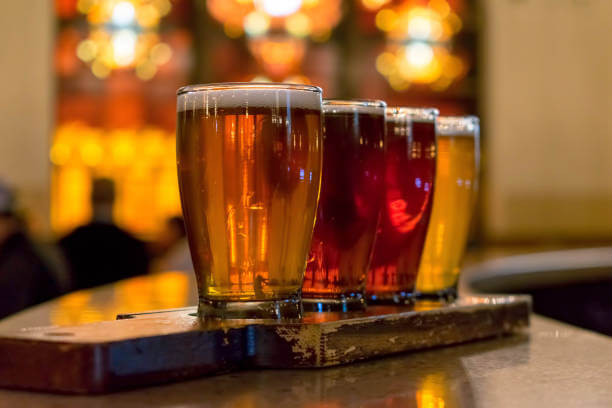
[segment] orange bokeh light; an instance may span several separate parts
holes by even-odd
[[[462,22],[447,0],[430,0],[429,2],[405,1],[399,4],[391,4],[380,8],[375,17],[376,26],[387,35],[388,44],[376,60],[376,68],[387,80],[392,88],[397,91],[404,91],[414,84],[422,84],[429,85],[430,89],[437,92],[443,91],[467,73],[467,62],[462,58],[452,54],[450,45],[453,37],[462,27]]]
[[[56,129],[53,145],[50,151],[50,159],[54,167],[52,182],[52,199],[51,220],[53,229],[58,233],[65,233],[89,220],[91,211],[89,196],[92,180],[96,177],[108,177],[115,181],[118,191],[114,215],[119,224],[143,236],[153,236],[163,226],[164,220],[181,212],[175,161],[175,142],[174,133],[154,127],[148,127],[141,130],[123,129],[109,131],[85,125],[78,122],[63,123]]]

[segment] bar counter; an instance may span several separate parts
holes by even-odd
[[[523,334],[402,355],[335,368],[303,370],[264,370],[241,372],[196,380],[99,396],[73,396],[0,390],[0,405],[7,406],[118,407],[149,406],[180,407],[388,407],[446,407],[469,406],[498,407],[537,407],[544,406],[567,407],[586,407],[611,406],[612,399],[612,341],[606,337],[534,315],[531,328]]]
[[[251,370],[188,381],[97,396],[76,396],[5,390],[0,390],[0,406],[124,407],[143,406],[188,407],[397,407],[446,407],[469,406],[496,407],[538,407],[542,406],[571,407],[580,406],[587,407],[612,406],[612,338],[532,314],[531,328],[515,335],[405,354],[335,368],[294,370]],[[113,319],[115,314],[185,306],[195,303],[195,291],[192,273],[169,272],[137,278],[90,290],[77,292],[27,310],[0,322],[0,334],[28,326],[65,325]]]

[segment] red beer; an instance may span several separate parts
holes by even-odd
[[[387,112],[387,146],[385,160],[385,197],[379,231],[367,280],[366,295],[370,303],[405,303],[411,301],[431,213],[436,165],[436,132],[435,121],[438,111],[434,109],[395,108]]]
[[[304,308],[312,310],[356,310],[364,307],[363,293],[384,196],[384,165],[385,103],[381,101],[355,101],[323,100],[323,129],[324,133],[323,152],[323,166],[320,197],[308,264],[302,289]]]

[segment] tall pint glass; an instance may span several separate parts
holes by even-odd
[[[226,83],[182,87],[178,92],[177,156],[179,185],[188,238],[198,284],[200,316],[228,318],[298,318],[302,312],[300,292],[312,234],[319,193],[322,162],[321,89],[313,86],[263,83]]]
[[[450,300],[457,296],[456,288],[460,270],[460,265],[467,240],[472,212],[477,195],[479,160],[479,120],[476,116],[453,117],[440,116],[437,120],[438,146],[436,182],[436,198],[433,205],[432,214],[416,285],[416,289],[420,297],[440,298]]]

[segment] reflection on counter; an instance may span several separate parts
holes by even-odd
[[[449,382],[442,373],[433,373],[425,376],[419,388],[416,393],[416,400],[418,408],[443,408],[446,406],[456,404],[447,404],[446,402],[452,394],[448,388],[449,386]]]
[[[218,402],[223,401],[225,407],[286,406],[317,408],[354,407],[369,408],[447,408],[478,405],[467,367],[482,364],[482,355],[489,358],[487,367],[494,371],[505,368],[529,363],[529,344],[523,335],[500,338],[497,342],[475,342],[450,348],[443,348],[320,370],[266,370],[255,373],[243,372],[192,382],[189,389],[197,389],[197,393],[190,395],[179,390],[187,390],[188,384],[178,384],[154,391],[170,396],[169,390],[174,390],[172,401],[167,401],[168,405],[221,406]]]
[[[419,300],[415,302],[414,306],[414,310],[417,311],[426,311],[436,309],[441,307],[445,305],[445,303],[441,301],[433,300]]]
[[[117,314],[126,313],[135,313],[156,310],[183,307],[196,303],[195,296],[190,294],[197,293],[190,273],[178,271],[169,271],[125,280],[109,285],[103,290],[82,290],[60,297],[50,312],[50,320],[52,325],[71,325],[115,319]]]

